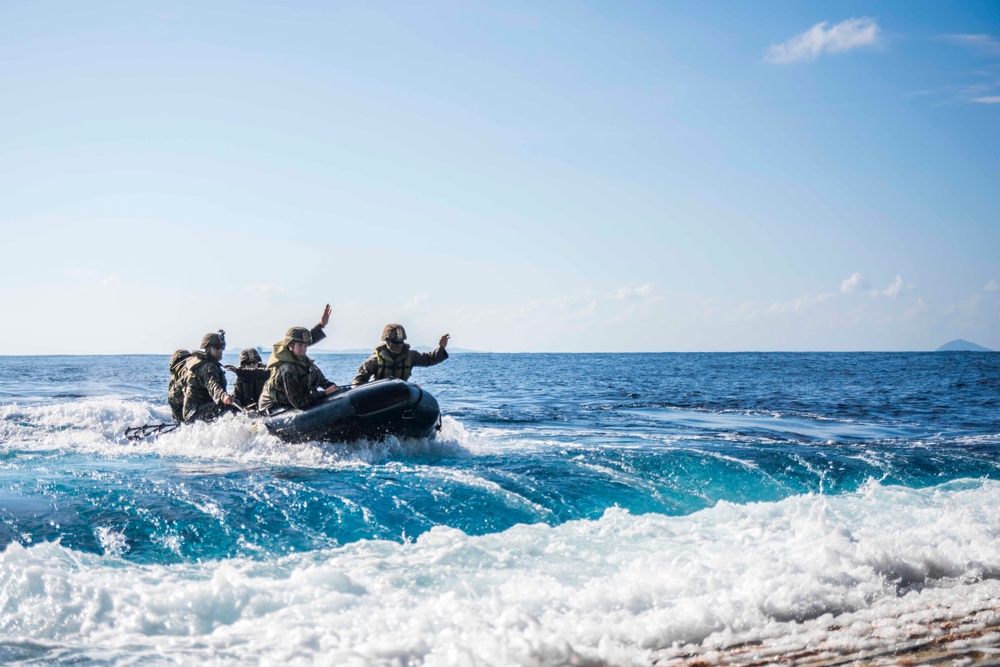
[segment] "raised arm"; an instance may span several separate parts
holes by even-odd
[[[311,329],[310,332],[312,339],[312,344],[315,344],[326,338],[324,328],[329,324],[331,312],[331,308],[329,304],[326,305],[321,316],[320,322]]]

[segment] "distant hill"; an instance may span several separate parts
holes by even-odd
[[[962,339],[957,339],[944,344],[935,351],[964,351],[987,352],[993,351],[989,349]]]

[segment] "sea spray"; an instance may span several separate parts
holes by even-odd
[[[951,633],[968,643],[995,644],[998,516],[1000,360],[990,355],[457,355],[445,365],[423,370],[420,381],[445,408],[443,429],[435,440],[284,444],[240,415],[137,443],[123,441],[124,427],[166,419],[164,357],[0,358],[0,658],[34,663],[395,664],[671,664],[688,660],[778,661],[791,652],[907,651]],[[349,374],[357,359],[320,358],[328,378]]]

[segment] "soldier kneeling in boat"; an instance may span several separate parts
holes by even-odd
[[[413,367],[417,366],[424,367],[436,365],[447,359],[449,355],[445,349],[450,338],[449,334],[443,335],[439,341],[439,347],[430,353],[423,353],[413,350],[404,341],[406,337],[405,329],[399,324],[391,323],[384,327],[381,338],[383,343],[375,348],[374,353],[360,366],[352,385],[357,386],[368,383],[371,379],[397,378],[405,381],[409,379]]]
[[[303,327],[292,327],[287,331],[284,340],[275,344],[267,365],[271,375],[264,386],[258,405],[260,411],[272,411],[278,408],[289,406],[299,409],[306,409],[325,397],[340,388],[325,378],[322,372],[306,354],[307,348],[313,341],[311,331]]]
[[[225,372],[220,362],[226,345],[223,330],[216,333],[205,334],[201,343],[202,350],[192,351],[187,359],[183,361],[182,381],[183,385],[183,403],[182,416],[185,423],[198,420],[211,421],[226,412],[234,409],[232,397],[227,393]]]

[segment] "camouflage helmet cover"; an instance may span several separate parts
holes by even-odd
[[[221,329],[216,333],[208,333],[203,336],[201,343],[201,348],[206,349],[211,346],[218,346],[225,349],[226,345],[225,338],[225,332]]]
[[[283,343],[283,345],[287,346],[294,342],[304,343],[309,346],[312,342],[311,331],[303,327],[293,327],[287,330]]]
[[[170,367],[172,367],[179,361],[185,357],[190,356],[190,352],[185,349],[178,349],[172,354],[170,361]]]
[[[241,351],[239,361],[240,366],[248,366],[262,363],[261,357],[257,350],[253,348],[248,348]]]
[[[406,336],[405,330],[402,325],[395,323],[390,323],[384,327],[381,338],[382,341],[401,342],[405,340]]]

